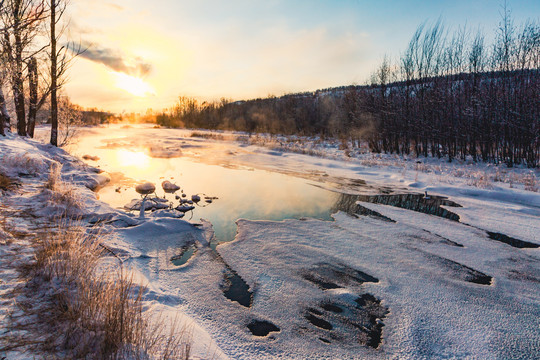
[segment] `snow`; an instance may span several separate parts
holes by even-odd
[[[140,194],[150,194],[156,191],[154,190],[156,189],[154,184],[147,182],[136,186],[136,191]]]
[[[325,156],[311,156],[234,140],[240,134],[220,132],[225,141],[192,140],[186,130],[166,130],[141,127],[126,130],[127,138],[109,140],[108,147],[147,148],[149,156],[177,153],[200,162],[243,170],[255,168],[303,178],[321,187],[357,194],[372,194],[384,191],[427,193],[431,196],[446,196],[462,206],[446,208],[460,216],[460,222],[386,205],[361,203],[365,207],[395,221],[389,222],[370,216],[352,216],[338,211],[331,222],[311,219],[276,221],[238,219],[236,240],[218,246],[216,251],[209,248],[214,236],[211,224],[203,220],[200,228],[181,219],[178,211],[167,209],[153,211],[143,221],[99,201],[91,190],[94,180],[103,185],[107,176],[73,158],[62,150],[13,136],[0,140],[1,164],[11,164],[14,157],[29,159],[26,165],[1,166],[14,176],[23,173],[25,192],[12,196],[14,204],[44,218],[62,210],[48,201],[51,195],[38,187],[53,162],[62,163],[62,179],[75,185],[82,205],[76,213],[91,223],[98,223],[116,235],[106,243],[150,290],[144,295],[147,308],[157,309],[167,318],[180,317],[182,324],[192,324],[195,358],[271,359],[446,358],[536,358],[540,342],[540,249],[521,249],[490,239],[486,231],[496,232],[540,245],[540,194],[527,190],[522,178],[531,172],[527,169],[509,169],[478,164],[448,164],[431,158],[422,163],[383,155],[357,154],[346,160],[332,143],[322,142],[319,148],[311,147]],[[246,307],[224,297],[224,276],[233,271],[243,279],[254,294],[252,306]],[[254,336],[246,326],[254,321],[269,321],[281,330],[262,337]],[[382,339],[379,347],[366,345],[366,328],[382,322]],[[188,246],[194,246],[198,249],[185,265],[177,266],[170,260]],[[379,301],[380,309],[375,321],[363,319],[370,296]],[[319,318],[331,324],[334,330],[321,329],[308,319]],[[88,140],[108,129],[86,129]],[[491,176],[491,184],[480,183],[478,172]],[[328,304],[342,307],[341,315],[325,309]],[[155,209],[166,204],[157,198],[149,202]],[[379,281],[359,281],[360,273]],[[130,205],[141,207],[140,199]],[[495,174],[504,181],[493,181]]]

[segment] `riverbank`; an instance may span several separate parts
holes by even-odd
[[[0,209],[0,290],[2,295],[0,325],[2,329],[0,354],[10,359],[23,359],[35,357],[83,357],[98,358],[112,356],[119,358],[145,357],[152,358],[188,358],[193,359],[220,358],[220,352],[206,333],[181,311],[156,301],[156,293],[149,290],[145,279],[128,265],[123,263],[119,250],[114,249],[115,229],[123,226],[129,217],[98,200],[94,190],[110,182],[110,176],[98,169],[87,165],[60,149],[31,140],[10,134],[0,140],[0,175],[2,182]],[[117,222],[116,226],[98,226],[103,221]]]

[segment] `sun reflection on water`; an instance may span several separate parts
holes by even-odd
[[[119,149],[116,153],[119,165],[129,167],[145,168],[149,167],[150,163],[150,157],[141,151],[137,152],[123,149]]]

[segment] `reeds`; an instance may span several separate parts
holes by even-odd
[[[103,359],[189,359],[192,340],[188,330],[179,328],[177,320],[169,324],[144,309],[144,299],[145,287],[136,283],[131,272],[125,269],[122,263],[103,261],[106,254],[100,243],[107,234],[89,234],[82,225],[72,220],[60,219],[54,229],[36,236],[34,261],[22,267],[21,272],[26,280],[26,285],[19,288],[19,308],[24,315],[14,319],[13,326],[14,333],[27,335],[9,339],[9,345],[29,349],[36,353],[59,355],[66,358]]]

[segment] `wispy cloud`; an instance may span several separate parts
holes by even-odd
[[[114,71],[124,73],[132,76],[143,77],[149,74],[152,70],[153,66],[140,57],[130,57],[116,50],[109,49],[95,44],[85,42],[81,44],[83,49],[86,49],[80,56],[91,61],[102,64]],[[71,42],[66,45],[71,51],[79,51],[81,45]]]

